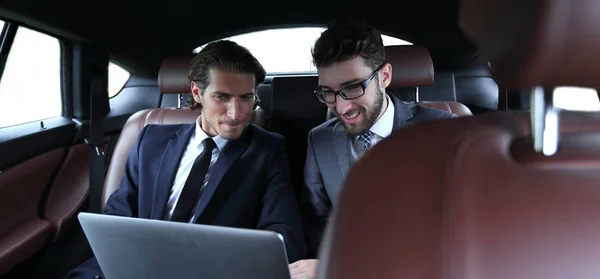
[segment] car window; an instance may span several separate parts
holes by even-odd
[[[115,96],[119,93],[130,78],[130,74],[128,71],[112,62],[110,62],[108,69],[108,90],[109,98],[113,98]]]
[[[555,107],[566,110],[583,111],[596,111],[600,110],[600,100],[596,89],[589,88],[575,87],[557,87],[554,91],[554,103]]]
[[[276,73],[295,73],[306,72],[315,73],[316,69],[312,63],[311,50],[315,42],[318,38],[325,28],[315,27],[303,27],[299,28],[286,28],[272,29],[248,33],[225,38],[235,42],[249,49],[252,53],[261,63],[267,72],[271,74]],[[412,43],[390,36],[382,35],[384,45],[407,45]],[[206,44],[193,50],[193,53],[198,53]]]
[[[59,116],[62,116],[62,106],[60,66],[60,44],[57,38],[23,27],[19,27],[8,55],[4,71],[0,80],[0,127],[4,127],[26,123]]]

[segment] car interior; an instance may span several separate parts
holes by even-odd
[[[92,255],[76,217],[79,212],[101,212],[109,196],[118,188],[129,153],[144,125],[193,123],[201,113],[188,107],[191,92],[187,74],[190,61],[206,43],[228,38],[248,47],[264,65],[268,76],[258,89],[260,103],[254,108],[250,123],[285,136],[294,189],[300,197],[309,131],[335,115],[312,94],[320,81],[310,58],[311,45],[331,20],[344,16],[365,20],[383,33],[387,63],[392,64],[393,78],[387,92],[407,103],[416,103],[457,114],[457,118],[410,127],[387,138],[352,168],[330,221],[320,255],[320,278],[596,278],[600,273],[596,260],[600,253],[600,229],[595,212],[600,205],[599,146],[600,101],[595,66],[599,65],[600,29],[593,28],[600,17],[600,1],[527,0],[484,1],[480,0],[400,0],[388,3],[346,2],[335,0],[288,3],[238,3],[178,0],[149,2],[137,0],[83,2],[71,0],[52,1],[6,0],[0,2],[0,231],[0,278],[60,278]],[[367,12],[364,5],[382,6]]]

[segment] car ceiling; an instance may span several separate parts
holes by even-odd
[[[402,38],[429,48],[437,69],[460,67],[473,60],[477,53],[473,45],[466,39],[457,26],[458,0],[365,1],[316,0],[288,1],[245,1],[165,0],[157,1],[151,0],[89,1],[71,0],[2,0],[0,4],[0,17],[21,23],[36,29],[46,30],[69,39],[83,40],[99,44],[107,49],[114,59],[130,70],[144,75],[155,76],[164,56],[190,52],[196,47],[213,40],[245,32],[275,27],[306,26],[325,26],[330,20],[343,15],[365,19],[384,33]]]

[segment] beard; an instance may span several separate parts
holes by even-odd
[[[384,94],[383,90],[377,88],[376,95],[372,103],[368,105],[367,110],[364,109],[366,108],[360,107],[352,110],[347,113],[350,114],[357,112],[364,116],[363,120],[357,123],[349,124],[344,121],[342,116],[336,111],[334,110],[334,114],[342,124],[347,132],[351,136],[357,136],[362,134],[373,126],[377,120],[382,110],[383,106],[383,102]]]

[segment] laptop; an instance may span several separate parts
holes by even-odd
[[[291,278],[283,237],[276,232],[205,225],[115,216],[82,212],[78,216],[79,221],[104,274],[107,279],[158,278],[236,278],[287,279]]]

